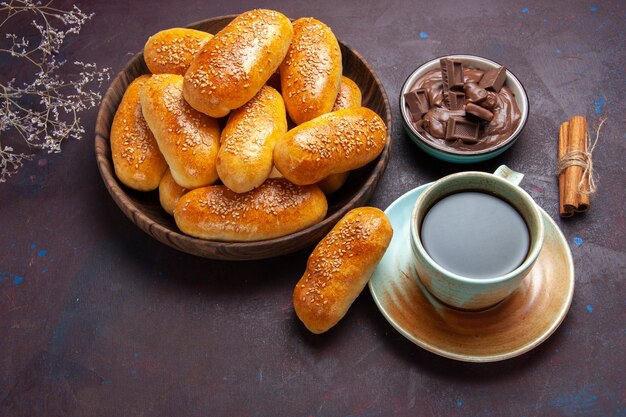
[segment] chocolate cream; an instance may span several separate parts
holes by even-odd
[[[462,151],[481,151],[494,146],[508,139],[521,121],[521,113],[516,103],[514,94],[507,86],[503,86],[498,93],[480,88],[478,84],[485,71],[471,68],[463,68],[465,103],[471,102],[476,103],[493,113],[493,120],[485,121],[470,114],[465,114],[464,110],[448,110],[444,100],[442,74],[440,69],[429,71],[416,81],[410,90],[424,89],[427,93],[430,105],[429,111],[424,114],[421,119],[413,122],[417,130],[431,142],[442,147],[447,147]],[[448,121],[451,117],[464,115],[469,119],[480,123],[477,143],[467,143],[460,139],[445,140]]]

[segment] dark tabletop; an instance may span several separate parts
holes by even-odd
[[[401,336],[380,313],[366,287],[339,325],[324,335],[310,335],[296,318],[290,298],[312,248],[274,259],[245,262],[214,261],[181,253],[150,238],[124,216],[107,193],[96,166],[93,143],[97,107],[80,116],[86,132],[82,140],[66,140],[60,154],[39,153],[15,176],[0,186],[0,416],[391,416],[626,416],[625,353],[626,235],[624,85],[625,9],[624,2],[468,1],[451,2],[329,1],[254,2],[250,1],[123,1],[77,2],[83,11],[96,14],[80,33],[71,37],[63,51],[65,58],[109,66],[116,75],[154,32],[210,17],[236,13],[262,6],[279,10],[291,17],[313,16],[328,24],[339,38],[362,54],[383,82],[393,110],[392,157],[370,204],[383,209],[408,190],[465,168],[490,172],[503,163],[525,174],[523,187],[562,229],[574,257],[576,287],[570,311],[559,329],[539,347],[514,359],[488,364],[459,363],[427,352]],[[479,164],[462,166],[437,161],[416,148],[402,129],[397,100],[402,83],[416,66],[437,56],[454,53],[477,54],[504,64],[521,79],[529,95],[530,117],[519,141],[499,158]],[[558,125],[576,114],[586,115],[591,126],[607,116],[593,159],[599,184],[588,213],[564,221],[558,217],[558,183],[555,175]],[[57,6],[70,7],[71,1],[57,1]]]

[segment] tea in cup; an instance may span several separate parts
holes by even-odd
[[[415,268],[420,281],[432,295],[447,305],[464,310],[481,310],[492,306],[503,300],[515,290],[532,268],[541,250],[544,238],[544,228],[542,216],[538,207],[529,195],[518,186],[523,176],[502,165],[494,174],[479,172],[463,172],[447,176],[433,183],[418,199],[412,213],[411,224],[411,244]]]

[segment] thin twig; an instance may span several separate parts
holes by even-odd
[[[76,4],[68,11],[53,6],[53,0],[49,0],[44,4],[39,4],[32,0],[11,0],[0,3],[0,30],[17,15],[28,13],[33,15],[31,26],[38,30],[40,38],[38,43],[15,34],[5,34],[12,43],[9,47],[0,49],[0,59],[5,55],[32,64],[32,73],[24,74],[25,69],[20,66],[20,76],[26,75],[27,81],[18,86],[14,80],[0,80],[0,133],[2,137],[0,144],[0,182],[4,182],[35,154],[16,153],[8,141],[22,141],[32,149],[40,149],[49,152],[60,152],[62,142],[69,137],[79,139],[85,133],[79,117],[81,112],[95,106],[101,98],[100,92],[90,90],[88,86],[96,84],[100,87],[102,82],[109,79],[109,68],[99,69],[95,64],[73,63],[80,67],[79,71],[68,70],[65,61],[58,61],[59,52],[67,36],[79,33],[83,24],[94,15],[82,12]]]

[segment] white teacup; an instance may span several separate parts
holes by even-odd
[[[515,290],[532,268],[541,250],[544,238],[544,224],[539,208],[528,194],[518,186],[524,175],[515,172],[503,165],[493,174],[478,172],[463,172],[450,175],[435,182],[418,198],[412,213],[410,229],[412,252],[414,256],[414,266],[421,282],[432,295],[447,305],[464,310],[481,310],[492,306],[503,300]],[[498,275],[477,277],[457,271],[453,272],[438,264],[425,248],[422,238],[422,226],[425,216],[434,205],[448,196],[465,192],[479,192],[507,202],[521,216],[528,232],[528,248],[519,265],[507,272]],[[475,233],[480,233],[480,226],[475,226]]]

